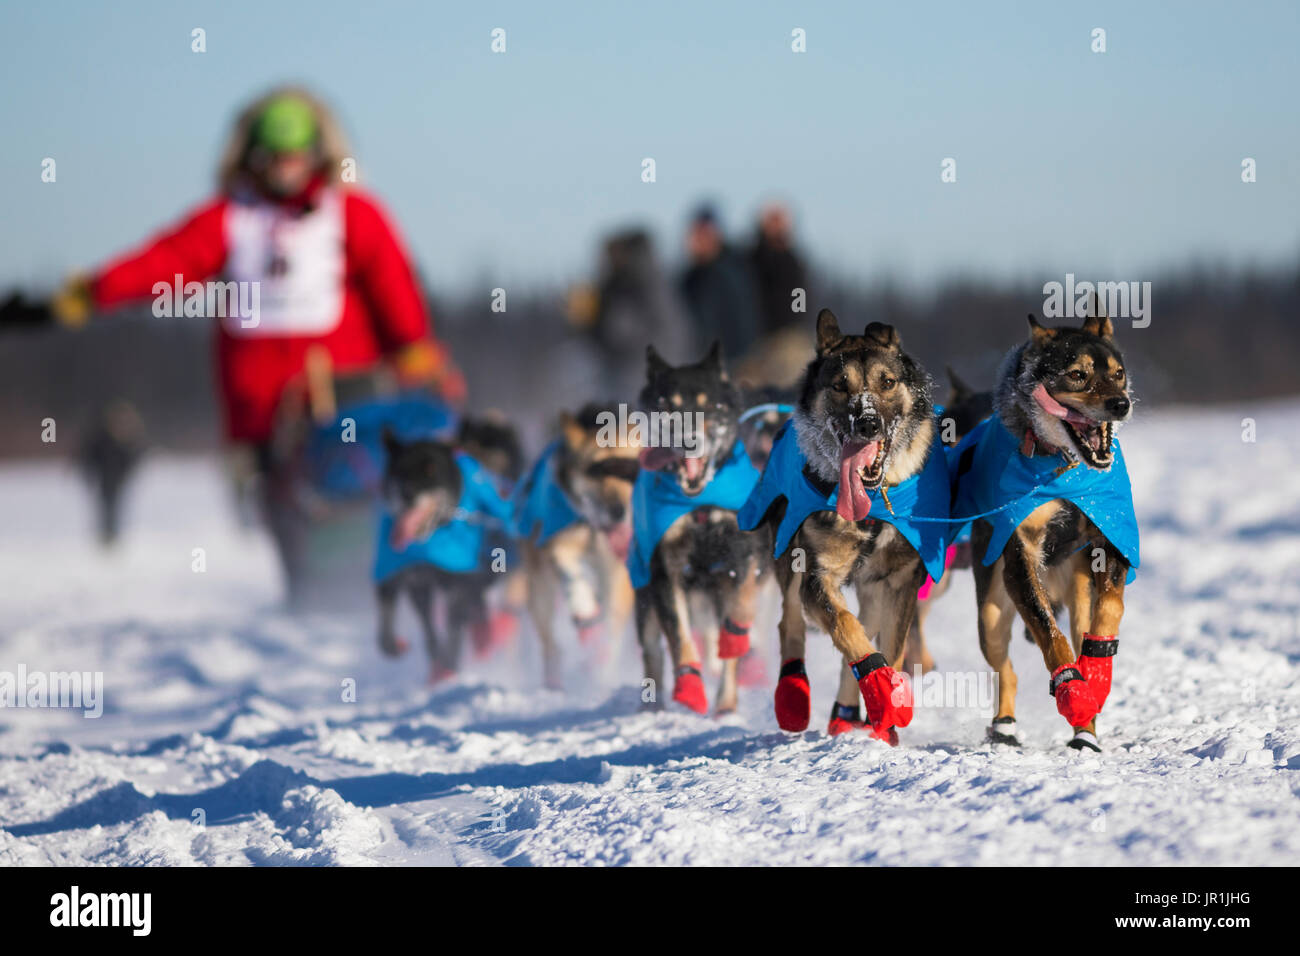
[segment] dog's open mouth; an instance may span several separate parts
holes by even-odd
[[[1109,467],[1113,460],[1112,444],[1114,429],[1113,422],[1096,420],[1076,410],[1063,405],[1050,395],[1044,385],[1038,384],[1033,393],[1033,398],[1044,411],[1062,421],[1075,447],[1083,461],[1091,466],[1101,468]]]
[[[665,448],[648,448],[641,451],[640,461],[641,467],[648,470],[666,471],[675,475],[682,490],[688,495],[697,495],[704,489],[708,480],[708,458],[703,455],[689,457],[675,449]]]
[[[870,490],[878,489],[883,481],[889,446],[888,439],[869,441],[851,438],[842,440],[840,454],[840,479],[836,511],[844,520],[857,521],[866,518],[871,508]]]
[[[1065,426],[1078,451],[1085,462],[1094,467],[1108,467],[1113,461],[1112,439],[1113,435],[1113,424],[1109,422],[1085,421],[1078,419],[1065,419]]]

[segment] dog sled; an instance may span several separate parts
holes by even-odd
[[[377,514],[384,469],[383,431],[386,427],[401,439],[450,437],[458,425],[458,416],[442,399],[425,390],[402,390],[383,372],[336,377],[324,352],[309,356],[301,387],[289,390],[282,403],[265,473],[264,509],[279,555],[291,606],[298,610],[342,610],[370,606]]]

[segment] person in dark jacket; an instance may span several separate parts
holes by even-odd
[[[703,206],[695,213],[689,225],[686,241],[689,264],[680,281],[680,291],[693,325],[698,349],[706,348],[714,339],[720,340],[727,359],[737,359],[749,349],[759,334],[759,318],[753,282],[747,263],[726,244],[715,212],[711,206]]]
[[[142,455],[145,445],[143,424],[134,407],[124,400],[115,400],[103,408],[90,425],[79,452],[81,470],[92,490],[96,506],[98,538],[102,546],[109,547],[117,541],[120,530],[121,505],[124,491]]]
[[[793,245],[791,212],[783,204],[774,202],[764,206],[760,213],[756,238],[748,256],[757,287],[762,328],[761,333],[765,335],[779,331],[806,315],[793,309],[795,289],[803,289],[806,303],[808,288],[807,268]]]

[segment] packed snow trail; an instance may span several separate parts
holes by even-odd
[[[88,497],[64,465],[9,465],[0,476],[0,671],[103,671],[104,716],[91,720],[72,710],[0,710],[0,864],[207,864],[1283,864],[1300,858],[1300,452],[1294,438],[1298,406],[1149,412],[1122,433],[1143,530],[1141,573],[1129,589],[1114,688],[1100,722],[1102,755],[1068,751],[1069,730],[1055,713],[1039,652],[1017,634],[1013,645],[1023,749],[992,748],[983,741],[988,709],[921,706],[897,750],[854,734],[830,739],[820,732],[836,686],[836,660],[825,636],[810,634],[814,728],[801,736],[779,732],[770,709],[777,650],[771,622],[758,633],[768,657],[768,685],[742,691],[740,713],[725,719],[639,712],[639,664],[630,633],[598,678],[567,643],[567,694],[537,688],[537,651],[529,634],[502,657],[469,665],[458,683],[429,692],[419,643],[400,663],[382,659],[375,648],[373,612],[296,618],[276,610],[279,587],[273,555],[260,533],[238,531],[219,469],[209,460],[154,458],[130,496],[124,546],[107,556],[93,548]],[[969,572],[963,572],[929,618],[928,633],[939,666],[983,688]],[[1244,417],[1255,418],[1258,441],[1242,441]],[[205,550],[206,572],[192,571],[194,548]],[[342,700],[348,679],[356,681],[356,704]]]

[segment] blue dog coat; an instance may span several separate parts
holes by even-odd
[[[514,509],[513,532],[518,537],[529,538],[536,534],[536,543],[540,545],[557,533],[583,519],[557,481],[555,473],[555,460],[561,441],[557,439],[547,447],[516,490],[512,501]]]
[[[946,460],[937,431],[923,470],[895,486],[887,488],[889,507],[878,489],[867,489],[871,502],[869,519],[890,523],[916,550],[931,578],[937,581],[943,576],[949,533],[948,517],[950,490]],[[778,432],[761,479],[738,516],[741,528],[747,530],[757,527],[777,497],[786,498],[786,512],[776,532],[774,556],[778,557],[786,551],[795,533],[810,515],[819,511],[835,512],[838,496],[838,485],[828,496],[818,490],[803,473],[806,462],[798,444],[795,422],[791,420]]]
[[[1016,528],[1038,507],[1057,498],[1069,501],[1082,511],[1130,564],[1127,581],[1132,583],[1139,565],[1139,533],[1133,506],[1130,482],[1119,441],[1113,439],[1114,461],[1104,472],[1081,463],[1061,472],[1071,462],[1065,454],[1028,457],[1020,453],[1019,442],[995,416],[977,425],[948,455],[952,472],[954,531],[959,521],[963,527],[980,515],[992,525],[993,532],[982,563],[987,566],[996,562]]]
[[[386,510],[380,513],[373,578],[377,583],[412,565],[427,564],[452,573],[470,573],[480,569],[485,550],[484,544],[489,522],[510,523],[511,507],[502,497],[490,473],[470,455],[457,451],[454,457],[462,476],[462,492],[452,519],[437,529],[425,540],[412,542],[401,552],[394,551],[389,541],[394,519]]]
[[[641,470],[634,485],[632,501],[633,539],[627,560],[627,565],[633,586],[639,588],[649,584],[651,558],[663,535],[673,523],[684,515],[703,507],[713,507],[735,511],[744,504],[760,475],[750,461],[742,442],[737,441],[729,457],[716,472],[713,478],[697,496],[687,496],[673,476],[655,471]]]

